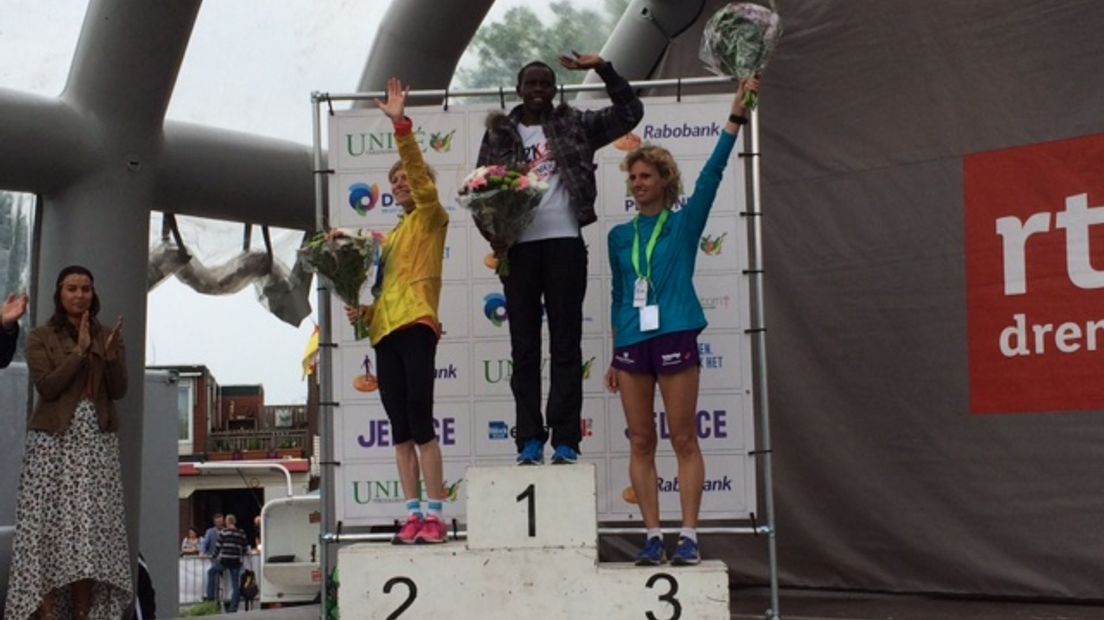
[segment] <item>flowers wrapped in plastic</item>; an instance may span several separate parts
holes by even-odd
[[[346,305],[356,308],[360,306],[361,292],[369,278],[369,273],[374,270],[384,239],[382,233],[367,230],[347,231],[335,230],[316,233],[299,251],[310,270],[329,280],[333,291]],[[358,340],[368,336],[368,328],[362,312],[354,324],[355,336]]]
[[[539,205],[542,195],[547,189],[547,184],[539,180],[536,174],[496,165],[478,167],[461,182],[458,192],[458,203],[472,213],[475,224],[481,233],[491,244],[494,251],[494,260],[487,262],[488,267],[493,267],[497,275],[505,277],[510,272],[506,253],[533,218],[533,210]]]
[[[782,24],[778,14],[766,6],[752,3],[729,3],[716,12],[708,21],[704,27],[699,53],[699,57],[710,71],[718,75],[746,79],[762,72],[782,35]],[[748,109],[754,108],[757,102],[757,93],[749,90],[743,102]]]

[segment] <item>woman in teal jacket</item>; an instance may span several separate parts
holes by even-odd
[[[676,162],[665,148],[647,144],[629,153],[622,165],[640,213],[633,220],[610,229],[608,240],[612,279],[611,321],[614,334],[614,356],[606,376],[608,390],[620,393],[631,443],[630,478],[648,532],[645,545],[636,558],[639,565],[658,565],[666,558],[661,535],[655,458],[657,435],[653,413],[655,387],[658,382],[664,403],[678,465],[679,489],[683,526],[671,564],[697,564],[700,560],[696,530],[705,474],[704,460],[698,445],[695,420],[700,372],[697,336],[707,323],[692,283],[697,247],[740,126],[747,122],[743,101],[745,92],[758,90],[758,80],[742,81],[736,93],[729,119],[686,204],[679,210],[672,209],[680,195],[680,176]]]

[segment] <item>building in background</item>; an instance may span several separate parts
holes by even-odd
[[[313,461],[317,431],[317,389],[312,381],[306,405],[266,405],[262,385],[220,385],[205,365],[148,366],[150,370],[170,371],[176,378],[177,390],[179,540],[185,536],[190,526],[202,534],[211,524],[214,513],[234,514],[252,542],[257,533],[252,523],[266,501],[291,494],[302,494],[315,487],[317,469]]]

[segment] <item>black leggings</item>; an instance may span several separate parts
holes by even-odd
[[[383,406],[390,421],[394,443],[399,444],[413,439],[419,446],[436,439],[432,412],[437,336],[433,329],[422,323],[387,334],[375,347],[378,373],[378,384]]]

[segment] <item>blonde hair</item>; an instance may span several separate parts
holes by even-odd
[[[393,164],[388,173],[388,181],[393,183],[393,178],[396,172],[403,167],[403,163],[401,159]],[[432,181],[436,182],[436,170],[431,166],[426,163],[426,168],[429,176]]]
[[[677,202],[681,193],[681,176],[678,165],[669,151],[662,147],[651,144],[645,144],[628,153],[620,166],[621,170],[628,173],[633,165],[639,162],[643,162],[654,167],[659,175],[666,183],[664,194],[665,208],[668,208]]]

